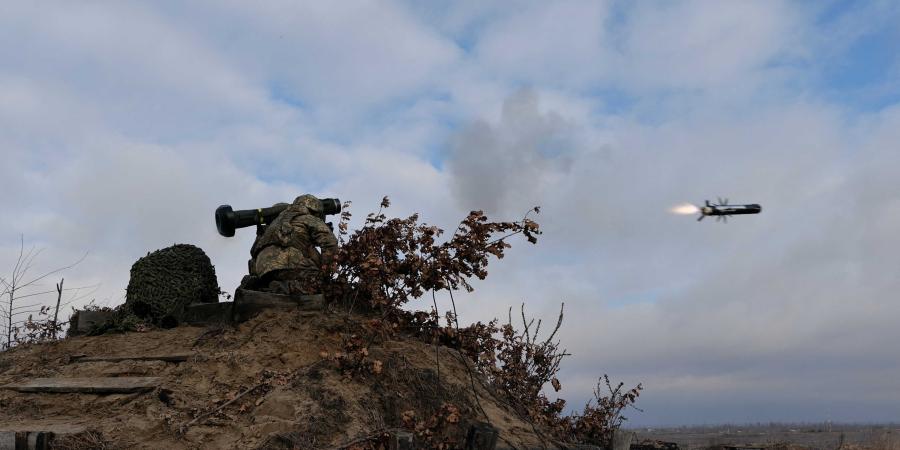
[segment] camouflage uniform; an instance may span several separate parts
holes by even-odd
[[[337,248],[337,241],[331,230],[324,221],[325,216],[320,201],[312,195],[303,195],[295,199],[293,203],[274,220],[256,240],[251,248],[250,275],[255,280],[253,288],[286,294],[313,294],[319,292],[323,267],[332,262]],[[321,252],[316,247],[321,248]]]

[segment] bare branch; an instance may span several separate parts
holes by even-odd
[[[24,288],[51,275],[55,274],[67,269],[71,268],[75,266],[84,260],[88,254],[86,251],[78,260],[71,264],[48,272],[24,284],[19,288]]]
[[[93,287],[93,289],[79,296],[74,296],[66,302],[61,304],[60,306],[66,306],[72,303],[85,298],[97,292],[102,284],[98,283],[98,284],[88,287]]]
[[[12,316],[19,316],[25,314],[30,314],[39,313],[43,310],[39,309],[35,309],[33,310],[21,311],[13,313]]]
[[[16,274],[18,273],[18,269],[21,263],[24,250],[24,235],[20,233],[20,251],[17,258],[16,263],[13,269],[12,273],[13,275],[11,284],[14,286],[16,282]]]
[[[17,305],[18,300],[49,294],[55,291],[34,289],[40,291],[16,296],[23,290],[30,287],[35,288],[41,287],[40,281],[52,275],[74,267],[83,261],[87,257],[88,251],[72,263],[43,273],[28,280],[28,274],[35,264],[35,260],[44,251],[32,245],[26,252],[24,242],[24,235],[20,235],[20,248],[13,268],[9,278],[0,278],[0,284],[4,288],[0,295],[5,297],[4,302],[5,306],[0,308],[6,323],[2,327],[6,335],[6,342],[2,345],[6,349],[10,349],[14,342],[13,335],[16,343],[26,342],[32,340],[43,340],[50,336],[55,337],[58,330],[57,316],[52,320],[34,322],[31,314],[38,313],[43,315],[49,312],[51,306],[40,303],[24,305]],[[74,291],[72,296],[76,298],[82,287],[63,289],[61,284],[57,286],[58,297],[57,302],[57,310],[64,291]],[[30,316],[24,321],[13,321],[14,316],[21,316],[26,314]],[[27,323],[24,336],[19,334],[23,330],[16,325]]]
[[[24,260],[23,265],[24,266],[19,272],[20,276],[17,282],[24,278],[33,265],[35,259],[44,249],[37,249],[36,253],[33,245],[28,254]]]
[[[16,306],[11,308],[11,311],[14,311],[26,308],[37,307],[35,306],[39,306],[43,305],[39,303],[37,304],[32,304],[28,305]]]
[[[550,342],[556,334],[562,325],[564,308],[565,303],[563,302],[561,305],[560,312],[558,317],[558,321],[553,331],[549,337],[548,336],[547,342]]]
[[[53,293],[58,291],[54,289],[55,290],[51,290],[45,291],[23,295],[16,296],[16,301],[24,298]],[[63,289],[64,292],[73,291],[77,291],[81,289],[86,289],[95,287],[100,286],[100,282],[95,284],[86,286],[67,288]]]

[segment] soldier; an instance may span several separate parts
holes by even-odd
[[[311,195],[303,195],[298,197],[266,227],[262,234],[258,236],[251,249],[250,274],[242,283],[242,287],[284,294],[311,294],[320,293],[321,283],[324,268],[332,263],[337,249],[337,241],[330,228],[325,222],[325,214],[320,200]],[[321,252],[316,247],[321,248]]]

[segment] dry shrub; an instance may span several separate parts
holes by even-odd
[[[446,315],[447,326],[435,327],[436,316],[415,315],[419,335],[426,334],[429,329],[434,341],[459,350],[474,361],[474,368],[520,415],[528,418],[534,423],[546,426],[552,429],[564,425],[560,415],[566,403],[561,398],[551,402],[542,391],[549,384],[558,392],[562,386],[556,377],[563,357],[570,355],[553,340],[562,323],[563,313],[561,309],[556,326],[546,339],[539,338],[542,321],[527,320],[523,304],[521,310],[522,327],[518,331],[513,324],[511,309],[507,323],[499,327],[496,319],[486,323],[478,322],[463,328],[454,327],[456,319],[452,312]]]
[[[461,413],[459,408],[451,403],[444,403],[439,409],[427,417],[421,417],[413,410],[404,411],[401,417],[403,428],[413,431],[417,437],[417,442],[424,445],[428,448],[442,450],[462,448],[462,439],[464,435],[461,429]]]
[[[41,306],[37,313],[37,318],[33,314],[29,314],[26,320],[19,325],[15,325],[11,328],[13,339],[16,345],[20,345],[39,342],[56,339],[66,323],[60,323],[49,316],[53,309],[49,306]]]
[[[449,240],[439,244],[437,240],[445,232],[438,227],[419,222],[416,214],[404,219],[396,218],[388,219],[382,211],[391,204],[386,196],[382,201],[380,212],[367,215],[364,227],[351,233],[347,232],[347,223],[351,216],[348,210],[344,210],[339,226],[340,246],[329,274],[328,293],[331,298],[343,299],[354,304],[359,300],[380,311],[391,313],[409,301],[431,291],[464,289],[473,291],[469,280],[473,277],[485,279],[490,255],[500,259],[509,246],[508,238],[522,233],[529,242],[536,243],[536,235],[540,234],[537,223],[525,217],[519,222],[493,222],[481,211],[473,211],[461,222]],[[539,212],[537,207],[531,211]]]
[[[446,290],[452,295],[458,289],[473,290],[470,280],[474,277],[484,280],[491,257],[502,259],[510,238],[521,234],[533,245],[540,233],[538,224],[527,217],[541,210],[536,206],[518,222],[491,222],[482,211],[473,211],[461,221],[452,236],[443,242],[438,242],[444,230],[418,221],[418,215],[390,219],[382,212],[391,205],[385,196],[378,212],[367,215],[364,227],[351,233],[347,229],[351,215],[345,202],[338,228],[340,245],[332,266],[326,271],[325,292],[330,302],[363,309],[378,315],[364,327],[342,334],[342,347],[335,351],[323,350],[322,355],[347,377],[379,375],[382,365],[369,357],[369,346],[402,331],[432,342],[460,350],[475,363],[471,368],[521,416],[546,430],[560,440],[608,446],[613,432],[627,419],[620,413],[636,401],[642,386],[625,391],[621,383],[613,389],[606,374],[600,379],[593,400],[586,405],[581,415],[564,416],[566,402],[562,399],[550,400],[543,392],[551,386],[557,393],[562,387],[556,376],[566,353],[554,339],[562,323],[562,307],[556,325],[547,338],[539,338],[542,322],[527,319],[522,305],[520,329],[513,325],[511,310],[506,324],[498,325],[497,319],[460,328],[454,311],[445,313],[443,326],[437,310],[409,312],[401,309],[406,303],[427,293]],[[459,409],[447,404],[423,420],[414,410],[404,412],[400,421],[436,449],[452,446],[438,427],[459,423]],[[602,391],[604,382],[609,394]]]
[[[627,407],[633,407],[643,388],[640,384],[626,391],[622,382],[613,387],[607,374],[601,377],[594,391],[594,398],[586,404],[581,414],[568,416],[563,414],[566,401],[560,398],[552,401],[543,393],[548,387],[558,392],[563,388],[557,377],[562,359],[568,355],[553,339],[562,325],[563,313],[562,307],[555,327],[547,338],[539,338],[542,322],[526,318],[523,305],[521,312],[522,327],[518,330],[514,327],[511,313],[506,324],[498,327],[496,319],[486,324],[480,322],[458,330],[451,326],[452,315],[448,315],[448,326],[436,328],[432,326],[436,320],[435,314],[413,313],[422,329],[431,329],[434,341],[458,349],[475,361],[474,367],[507,402],[533,423],[543,427],[559,440],[609,447],[613,434],[627,418],[621,414]]]
[[[358,376],[362,376],[372,374],[376,375],[381,374],[383,365],[382,361],[370,357],[369,350],[372,342],[359,334],[343,334],[341,337],[341,350],[332,352],[324,350],[319,355],[324,359],[332,362],[342,374],[345,378],[349,379]]]
[[[106,440],[100,431],[89,429],[78,433],[67,434],[56,436],[52,441],[50,447],[54,450],[107,450],[115,448],[112,443]]]
[[[559,399],[552,402],[541,391],[550,383],[557,392],[562,388],[556,376],[559,370],[562,359],[569,354],[559,348],[559,343],[552,341],[562,324],[563,312],[562,307],[556,326],[546,339],[539,340],[541,324],[540,319],[535,326],[534,320],[526,320],[523,304],[521,311],[522,327],[519,332],[513,327],[511,309],[508,322],[500,328],[501,339],[496,343],[496,358],[499,367],[491,368],[491,380],[507,397],[537,423],[553,428],[561,426],[560,414],[565,406],[565,400]]]
[[[594,400],[585,405],[582,415],[568,418],[568,424],[570,428],[571,437],[581,442],[597,445],[606,448],[611,448],[613,435],[626,419],[622,414],[623,410],[634,405],[643,388],[641,384],[629,390],[623,390],[624,383],[620,383],[613,389],[609,377],[605,373],[594,389]]]

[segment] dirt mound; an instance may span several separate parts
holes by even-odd
[[[405,429],[454,449],[461,446],[467,429],[478,422],[491,423],[499,432],[498,448],[554,448],[488,389],[467,367],[472,365],[456,351],[405,337],[388,338],[369,346],[366,371],[351,374],[341,369],[335,358],[355,327],[365,325],[367,318],[327,312],[312,313],[270,311],[235,327],[179,327],[167,330],[72,338],[60,341],[24,346],[0,354],[0,385],[21,382],[39,377],[162,377],[159,387],[148,393],[102,395],[30,393],[0,390],[0,430],[90,431],[91,442],[104,442],[111,448],[339,448],[379,441],[387,430]],[[184,363],[154,360],[84,361],[96,357],[171,355],[189,353]]]

